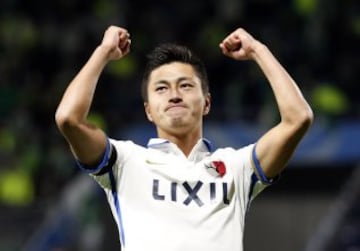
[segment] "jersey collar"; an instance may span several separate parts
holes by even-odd
[[[147,146],[149,148],[161,150],[161,151],[169,153],[169,152],[173,153],[177,155],[184,155],[182,151],[178,148],[176,144],[173,143],[168,140],[160,138],[151,138],[148,143]],[[199,155],[207,154],[212,151],[212,146],[210,141],[205,138],[201,138],[195,145],[190,153],[188,157],[189,160],[192,160],[196,161],[197,160]]]

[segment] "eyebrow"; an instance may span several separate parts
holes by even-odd
[[[190,81],[194,83],[196,82],[191,79],[193,78],[185,77],[181,77],[177,79],[176,82],[177,83],[181,82],[187,80],[185,81]],[[156,85],[161,84],[169,84],[169,81],[165,80],[160,80],[153,83]]]

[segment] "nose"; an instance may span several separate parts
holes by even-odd
[[[176,103],[178,103],[182,101],[182,99],[181,94],[177,88],[172,88],[170,93],[170,97],[169,102]]]
[[[169,102],[174,103],[178,103],[182,102],[182,99],[179,97],[172,97],[169,101]]]

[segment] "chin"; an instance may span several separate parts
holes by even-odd
[[[171,127],[184,127],[186,124],[183,119],[182,117],[178,117],[176,118],[172,118],[170,123]]]

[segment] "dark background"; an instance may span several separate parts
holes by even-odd
[[[56,128],[54,121],[55,110],[66,87],[101,41],[105,29],[112,24],[128,28],[132,39],[131,53],[122,60],[108,64],[100,80],[90,117],[112,137],[133,139],[139,143],[144,143],[146,138],[154,132],[144,116],[139,88],[146,55],[153,47],[162,42],[175,42],[190,46],[204,61],[209,73],[212,108],[211,114],[207,117],[205,135],[217,145],[228,145],[236,147],[252,142],[278,120],[278,114],[271,91],[262,74],[253,62],[235,62],[221,55],[218,44],[224,37],[238,27],[242,27],[268,46],[297,82],[315,113],[314,125],[279,182],[259,196],[254,202],[248,217],[245,234],[245,246],[247,250],[360,250],[359,205],[359,188],[360,132],[359,65],[360,7],[356,0],[316,0],[180,1],[100,0],[78,1],[34,1],[2,0],[0,10],[0,225],[0,250],[118,250],[117,231],[102,191],[89,179],[83,181],[64,140]]]

